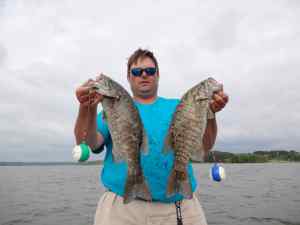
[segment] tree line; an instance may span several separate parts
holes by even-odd
[[[300,152],[295,151],[293,150],[289,151],[283,150],[273,150],[269,151],[255,151],[252,153],[234,153],[218,151],[214,151],[208,155],[208,156],[205,160],[205,162],[213,162],[218,161],[216,162],[233,163],[255,163],[276,162],[300,162]]]

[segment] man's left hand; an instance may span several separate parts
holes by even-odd
[[[215,113],[222,110],[226,105],[229,99],[228,95],[223,92],[223,90],[219,91],[213,94],[212,101],[210,102],[210,106],[211,110]]]

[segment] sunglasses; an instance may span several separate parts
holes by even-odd
[[[155,75],[156,71],[157,71],[155,67],[140,68],[138,67],[136,68],[132,68],[131,70],[131,74],[136,77],[138,77],[142,76],[143,72],[145,72],[147,76],[151,76]]]

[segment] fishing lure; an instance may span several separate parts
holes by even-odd
[[[78,145],[77,145],[73,148],[72,155],[73,155],[73,159],[76,161],[82,162],[88,160],[90,155],[91,150],[89,146],[83,141],[83,142]]]
[[[88,129],[88,123],[89,119],[90,109],[91,100],[90,95],[93,89],[93,87],[91,87],[91,88],[89,91],[89,103],[88,105],[87,124],[83,133],[83,138],[82,142],[74,147],[72,152],[73,158],[76,161],[82,162],[88,160],[90,156],[91,149],[87,143],[86,142],[87,135]]]
[[[217,161],[213,152],[211,152],[211,153],[213,157],[214,163],[212,167],[210,169],[210,174],[209,172],[211,180],[218,182],[220,182],[226,178],[226,176],[225,169],[217,163]]]
[[[226,178],[225,169],[217,163],[213,163],[215,164],[211,167],[210,172],[210,178],[214,181],[219,182],[225,179]]]

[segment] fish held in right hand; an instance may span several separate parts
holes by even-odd
[[[103,96],[102,102],[104,119],[107,122],[113,143],[113,147],[112,151],[113,155],[113,159],[115,162],[126,161],[128,166],[127,178],[124,193],[124,203],[128,203],[135,198],[141,198],[147,200],[151,200],[151,195],[148,187],[145,181],[140,163],[140,151],[147,153],[148,145],[147,136],[137,109],[132,98],[126,90],[119,84],[104,74],[99,75],[92,87],[95,91]]]

